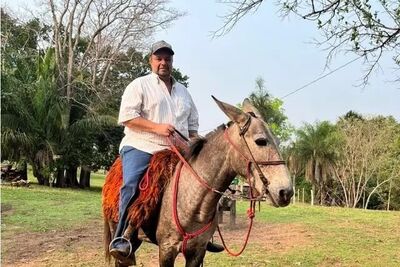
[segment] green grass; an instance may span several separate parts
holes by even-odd
[[[29,188],[2,186],[1,191],[1,202],[4,213],[2,216],[2,233],[7,234],[11,232],[20,232],[24,231],[41,232],[45,232],[51,230],[63,230],[70,229],[81,223],[102,217],[101,216],[101,187],[104,182],[104,175],[95,173],[91,177],[92,189],[71,189],[53,188],[45,186],[41,186],[33,182]],[[32,181],[30,175],[28,180]]]
[[[279,227],[284,227],[288,225],[295,225],[307,233],[307,242],[281,250],[269,251],[259,247],[250,239],[248,247],[241,257],[230,257],[226,253],[214,254],[207,254],[205,262],[207,266],[353,266],[400,266],[400,212],[373,211],[367,210],[312,206],[298,204],[291,206],[277,209],[262,203],[260,212],[256,212],[255,221]],[[3,186],[1,190],[1,201],[4,213],[2,217],[2,234],[9,235],[14,233],[47,232],[54,230],[67,230],[77,228],[86,222],[101,220],[101,187],[104,181],[104,174],[92,174],[91,184],[93,188],[89,190],[73,189],[61,189],[45,187],[34,184],[29,188],[15,188]],[[248,207],[248,202],[238,202],[237,209],[238,214],[245,214]],[[251,236],[262,235],[266,240],[270,238],[268,232],[253,232]],[[239,249],[239,245],[235,245],[234,250]],[[94,266],[87,262],[88,266]]]
[[[291,206],[277,209],[263,204],[260,212],[256,212],[256,220],[275,225],[290,224],[301,225],[308,232],[312,234],[312,242],[289,250],[283,253],[276,254],[265,251],[250,245],[245,252],[246,258],[238,262],[233,258],[222,255],[212,255],[207,262],[212,265],[223,262],[220,266],[263,266],[339,266],[400,266],[400,212],[390,212],[340,208],[300,205]],[[247,203],[240,202],[237,207],[238,213],[244,214],[248,207]],[[264,234],[267,239],[269,233],[257,233]]]

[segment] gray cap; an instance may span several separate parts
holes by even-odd
[[[158,41],[152,44],[151,49],[151,54],[153,54],[159,50],[162,49],[168,50],[171,54],[172,55],[174,55],[174,51],[172,50],[172,46],[163,40],[159,41]]]

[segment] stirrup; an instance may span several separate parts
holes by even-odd
[[[117,241],[120,240],[126,240],[124,241],[128,242],[129,246],[129,254],[124,258],[126,259],[132,254],[133,248],[131,243],[130,240],[122,236],[121,237],[117,237],[112,240],[109,245],[109,250],[110,252],[112,248],[112,244]]]

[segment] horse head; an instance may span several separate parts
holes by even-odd
[[[253,197],[261,197],[265,191],[269,197],[273,205],[279,207],[288,205],[293,194],[293,189],[288,169],[280,154],[279,149],[274,137],[267,124],[263,119],[258,110],[252,105],[248,99],[243,100],[243,110],[218,100],[212,96],[221,110],[225,113],[234,124],[226,129],[225,136],[231,145],[232,168],[237,173],[244,177],[248,177],[250,181],[250,185],[252,189]]]

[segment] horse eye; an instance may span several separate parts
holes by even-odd
[[[248,112],[248,115],[249,113],[252,117],[257,118],[257,117],[254,112]]]
[[[267,144],[267,139],[265,138],[257,138],[255,141],[255,143],[259,146],[266,146]]]

